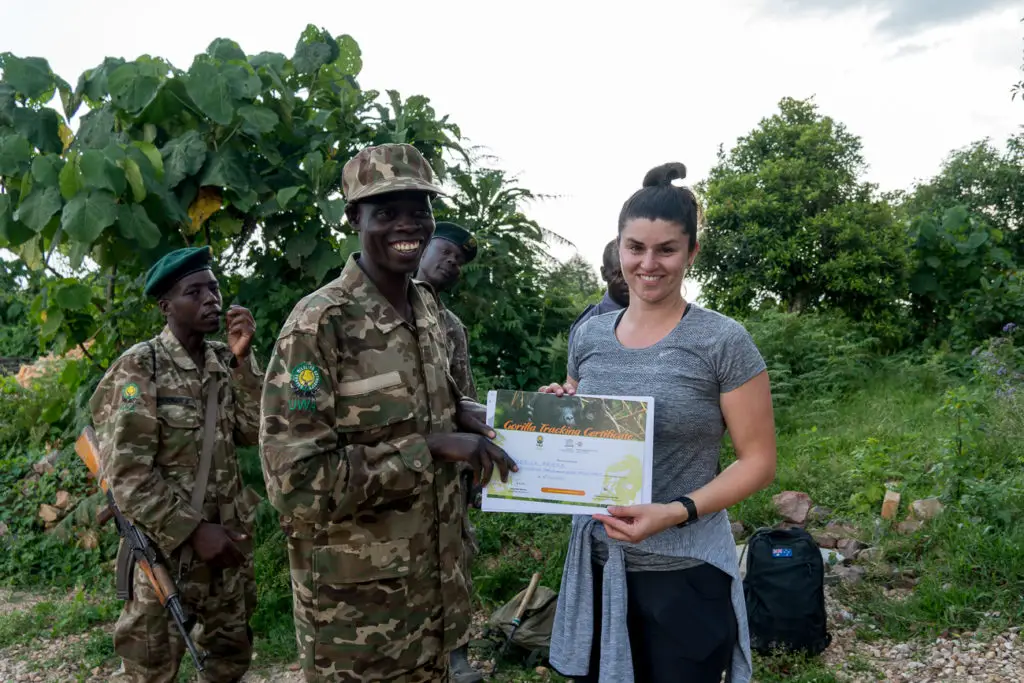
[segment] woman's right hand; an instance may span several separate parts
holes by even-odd
[[[576,384],[570,377],[564,384],[554,383],[538,388],[538,393],[547,393],[554,394],[557,396],[571,396],[575,394],[576,390]]]

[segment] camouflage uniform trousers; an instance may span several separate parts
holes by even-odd
[[[206,653],[205,670],[199,679],[204,683],[234,683],[240,680],[250,666],[252,654],[252,633],[249,622],[255,609],[257,597],[252,553],[247,551],[247,563],[239,568],[219,569],[195,561],[180,581],[176,581],[182,603],[187,615],[197,617],[192,636],[201,656]],[[122,666],[111,678],[118,683],[173,683],[177,680],[182,657],[190,657],[185,644],[167,610],[161,606],[152,587],[140,568],[136,566],[132,600],[126,602],[115,627],[113,638],[115,651],[122,659]],[[177,575],[177,554],[168,562],[172,575]]]
[[[464,510],[464,522],[462,530],[462,535],[464,547],[463,562],[463,570],[467,580],[471,601],[473,594],[472,567],[476,555],[479,551],[475,530],[470,519],[469,508],[478,505],[480,492],[474,489],[473,482],[473,470],[467,466],[461,473],[463,489],[466,493],[463,500]],[[470,641],[470,632],[468,628],[465,634],[460,638],[458,646],[462,647]],[[472,613],[472,604],[468,610]]]

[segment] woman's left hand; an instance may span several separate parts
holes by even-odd
[[[623,507],[612,506],[607,509],[608,515],[594,513],[593,518],[603,524],[609,537],[622,542],[638,543],[649,537],[684,521],[679,514],[679,504],[643,504]]]

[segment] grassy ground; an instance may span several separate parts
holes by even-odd
[[[1018,406],[994,400],[991,386],[971,379],[967,389],[958,388],[970,377],[916,361],[891,361],[866,377],[846,395],[785,403],[779,438],[779,470],[774,486],[730,510],[730,516],[752,528],[777,523],[770,497],[782,490],[806,490],[817,504],[833,509],[833,515],[861,527],[867,540],[883,547],[885,560],[919,580],[913,592],[897,604],[884,595],[891,577],[877,571],[856,587],[840,589],[840,598],[862,617],[859,634],[863,640],[925,638],[969,629],[996,630],[1024,619],[1024,525],[1018,524],[1024,509],[1024,441]],[[529,517],[473,512],[481,550],[474,569],[476,608],[488,613],[526,586],[533,571],[541,571],[543,585],[558,590],[569,520],[553,516]],[[85,634],[67,647],[84,670],[111,664],[109,626],[120,608],[112,596],[112,576],[106,564],[92,561],[48,576],[65,575],[65,586],[83,582],[91,588],[68,602],[65,593],[25,610],[0,615],[0,650],[35,640]],[[260,605],[253,622],[259,664],[294,661],[295,650],[285,546],[272,510],[266,505],[259,516],[257,562]],[[914,499],[939,495],[947,511],[922,531],[905,537],[877,518],[886,485],[902,492],[900,520]],[[757,659],[757,680],[826,683],[840,679],[819,660]],[[502,662],[496,681],[561,680],[549,672],[541,675],[511,659]],[[1,566],[0,582],[39,589],[39,577],[6,564]],[[254,452],[242,453],[245,479],[261,489],[262,483]],[[67,565],[69,552],[63,549],[54,556]],[[20,553],[46,553],[26,546]],[[189,665],[180,680],[188,680]],[[856,670],[856,656],[848,664]]]

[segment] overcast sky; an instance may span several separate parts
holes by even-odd
[[[363,52],[362,87],[429,96],[439,115],[449,114],[472,144],[483,145],[530,190],[559,197],[531,206],[530,215],[575,243],[581,254],[596,266],[605,242],[614,236],[617,211],[650,167],[668,161],[684,161],[693,183],[707,175],[719,145],[729,146],[773,112],[780,97],[814,97],[823,112],[840,120],[863,139],[868,179],[887,189],[905,188],[933,174],[949,151],[988,136],[1000,144],[1021,123],[1024,103],[1010,101],[1010,88],[1021,76],[1024,1],[988,0],[762,0],[632,1],[599,3],[567,1],[370,3],[311,1],[233,3],[186,0],[157,4],[106,0],[100,5],[62,0],[0,3],[0,50],[48,58],[53,69],[71,83],[106,56],[160,55],[183,69],[216,37],[234,38],[248,54],[269,50],[292,54],[297,37],[308,22],[355,37]]]

